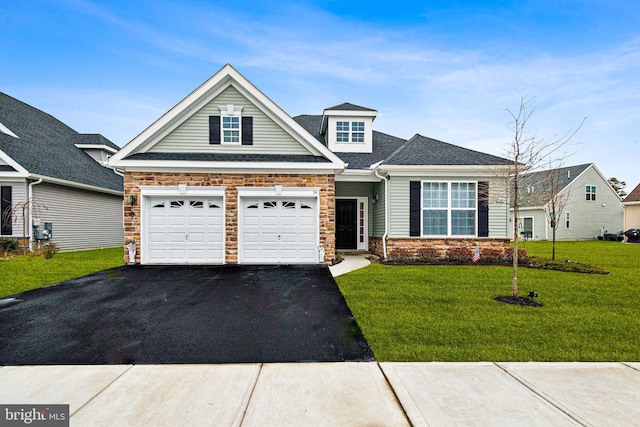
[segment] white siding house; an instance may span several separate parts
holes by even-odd
[[[547,240],[552,238],[549,213],[550,209],[548,187],[545,183],[550,173],[556,174],[560,179],[559,198],[565,202],[559,216],[556,236],[556,240],[578,240],[595,239],[608,234],[619,234],[623,229],[623,210],[620,197],[610,185],[594,164],[586,164],[530,174],[524,182],[528,183],[522,190],[523,205],[519,211],[519,231],[522,238],[541,240]],[[511,225],[513,221],[513,208],[510,218]]]

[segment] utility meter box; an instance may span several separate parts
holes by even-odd
[[[34,227],[34,232],[35,240],[48,240],[52,238],[53,237],[52,232],[52,223],[50,222],[46,222],[43,224],[41,224]]]

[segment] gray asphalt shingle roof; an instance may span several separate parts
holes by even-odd
[[[324,109],[327,110],[331,110],[352,111],[366,111],[375,112],[376,110],[346,102],[329,108]]]
[[[10,96],[0,92],[0,122],[18,136],[18,138],[0,132],[0,149],[31,173],[117,191],[123,191],[123,179],[112,170],[101,165],[80,149],[73,145],[89,139],[91,144],[100,143],[117,149],[118,147],[103,136],[94,134],[80,134],[54,117]]]
[[[418,134],[413,137],[403,146],[384,161],[384,164],[395,165],[500,165],[508,163],[507,159],[465,148],[430,138]]]

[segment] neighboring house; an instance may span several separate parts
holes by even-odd
[[[639,184],[626,196],[622,203],[624,212],[624,226],[623,228],[625,231],[631,229],[640,229],[640,184]]]
[[[119,148],[100,134],[80,134],[55,118],[8,95],[0,92],[0,143],[1,237],[22,238],[44,237],[45,225],[51,225],[52,240],[62,250],[79,249],[122,245],[123,237],[122,209],[123,197],[123,178],[108,167],[108,160]]]
[[[563,206],[557,219],[559,223],[556,232],[556,240],[581,240],[601,237],[605,234],[618,234],[623,228],[623,212],[620,197],[593,163],[531,173],[521,179],[521,202],[519,212],[519,233],[522,238],[538,240],[552,240],[552,230],[550,224],[550,203],[554,192],[549,187],[556,187],[557,198]],[[513,209],[511,209],[510,224],[513,224]],[[557,186],[551,185],[552,180],[556,180]],[[514,235],[512,230],[510,236]]]
[[[138,245],[137,261],[147,264],[184,263],[241,263],[260,264],[333,262],[337,250],[370,250],[382,256],[392,249],[404,248],[415,252],[420,246],[508,246],[508,206],[504,201],[505,188],[495,171],[505,166],[507,160],[417,135],[406,140],[372,130],[377,111],[347,103],[325,109],[322,115],[291,117],[228,64],[110,158],[110,165],[125,171],[125,241],[135,240]]]

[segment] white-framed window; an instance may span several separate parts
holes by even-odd
[[[220,106],[221,118],[220,128],[221,136],[220,142],[223,144],[240,145],[242,140],[241,127],[242,107],[232,105]]]
[[[588,185],[585,188],[585,200],[590,201],[595,201],[596,199],[596,186],[592,186]]]
[[[234,116],[222,116],[222,142],[228,144],[240,144],[240,117]]]
[[[352,142],[360,143],[364,142],[364,133],[365,127],[364,122],[353,122],[351,123],[352,133],[352,139],[351,137]]]
[[[364,143],[365,129],[365,123],[362,121],[355,121],[351,122],[347,121],[336,121],[336,141],[340,143],[346,143],[350,142],[355,143]]]
[[[477,182],[437,182],[422,181],[422,235],[427,236],[475,236],[477,232]]]
[[[571,213],[567,212],[565,214],[565,228],[568,229],[570,228],[570,214]]]
[[[349,142],[349,133],[350,129],[349,122],[347,121],[339,121],[337,122],[336,123],[336,132],[337,142]]]

